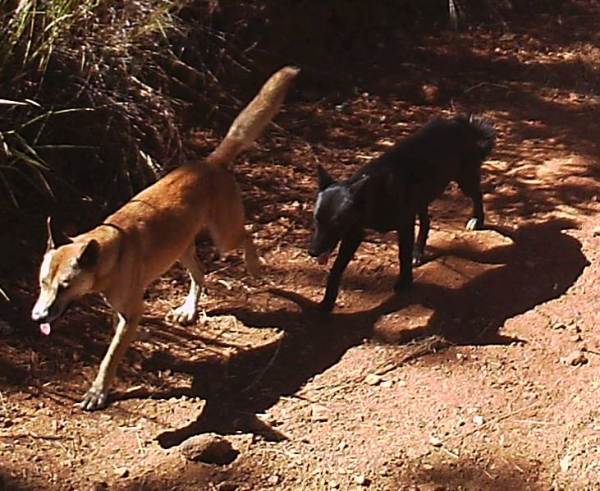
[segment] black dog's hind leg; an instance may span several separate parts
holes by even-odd
[[[413,250],[412,262],[414,266],[418,266],[422,264],[423,260],[424,251],[426,244],[430,227],[430,219],[427,208],[426,208],[418,213],[419,219],[419,232]]]
[[[466,223],[466,229],[472,231],[482,229],[484,225],[484,213],[482,197],[482,193],[480,187],[480,172],[478,171],[461,178],[458,182],[458,184],[463,193],[471,199],[473,204],[472,218]]]
[[[394,291],[399,291],[405,289],[411,285],[413,280],[412,271],[412,257],[415,239],[414,234],[415,218],[415,214],[412,213],[404,219],[397,229],[398,237],[400,274],[394,286]]]
[[[333,309],[338,294],[340,282],[343,273],[363,239],[363,232],[355,232],[345,236],[342,240],[337,257],[328,276],[326,290],[323,300],[319,303],[319,309],[323,312],[329,312]]]

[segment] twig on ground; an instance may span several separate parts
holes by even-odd
[[[35,439],[56,441],[65,440],[74,440],[74,438],[69,436],[53,435],[40,435],[30,432],[25,433],[9,434],[0,434],[0,438],[7,438],[17,440],[17,439],[28,438]]]
[[[449,437],[449,439],[458,438],[460,437],[463,440],[468,437],[474,434],[491,425],[510,418],[516,415],[531,409],[540,403],[536,401],[536,402],[516,410],[507,413],[499,416],[490,420],[475,428],[474,429],[463,434],[460,434]]]
[[[268,362],[265,366],[250,384],[240,391],[244,393],[250,390],[256,386],[262,379],[266,373],[273,364],[280,350],[283,338],[280,338],[277,343],[277,345],[273,353]]]
[[[480,82],[468,88],[463,91],[463,94],[466,94],[478,88],[485,86],[489,86],[493,87],[506,89],[510,89],[510,86],[506,85],[488,82],[483,81],[485,82]]]

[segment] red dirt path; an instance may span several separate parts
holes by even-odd
[[[35,242],[35,262],[23,250],[32,250],[28,241],[7,250],[6,259],[26,268],[6,279],[14,300],[2,316],[18,330],[0,341],[0,489],[359,489],[600,489],[600,338],[596,332],[600,269],[598,204],[599,146],[597,75],[600,65],[594,36],[599,17],[536,20],[536,24],[434,37],[395,64],[384,50],[375,57],[369,75],[356,80],[356,90],[337,94],[310,94],[299,85],[274,131],[236,167],[258,245],[268,264],[263,280],[246,279],[237,254],[219,261],[208,243],[200,246],[210,270],[204,304],[211,319],[188,328],[167,325],[162,318],[183,296],[188,281],[177,267],[149,290],[142,335],[124,362],[109,409],[90,414],[73,407],[93,377],[111,334],[105,308],[95,299],[76,307],[45,339],[27,319],[34,292],[33,279],[42,244]],[[473,233],[463,231],[470,205],[453,187],[433,208],[433,228],[426,263],[415,272],[416,285],[409,293],[393,297],[391,289],[397,269],[395,237],[372,235],[361,248],[346,274],[336,310],[329,320],[314,318],[302,309],[321,297],[326,272],[307,257],[316,161],[342,177],[432,116],[458,108],[480,112],[494,121],[499,133],[496,150],[485,166],[484,188],[489,230]],[[209,431],[224,434],[241,452],[234,462],[222,467],[186,462],[176,447],[188,436]],[[434,103],[422,103],[421,84],[436,84],[440,94]],[[580,350],[587,363],[573,367],[564,358]],[[15,227],[3,235],[1,242],[14,244]],[[207,132],[207,148],[218,138]]]

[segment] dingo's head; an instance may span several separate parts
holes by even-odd
[[[98,262],[100,249],[98,242],[94,239],[82,240],[76,240],[56,248],[54,242],[50,226],[50,218],[47,222],[48,234],[47,248],[41,265],[39,274],[40,292],[31,314],[33,321],[40,323],[40,328],[45,335],[50,333],[50,323],[62,315],[72,300],[91,292],[95,278],[94,269]]]

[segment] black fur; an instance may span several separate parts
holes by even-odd
[[[396,144],[391,150],[361,168],[346,181],[337,182],[319,165],[319,193],[315,207],[314,232],[309,251],[310,255],[316,257],[327,255],[341,242],[337,257],[328,277],[325,295],[320,305],[322,310],[330,311],[334,306],[343,272],[363,239],[365,228],[383,232],[396,230],[398,234],[400,274],[395,286],[396,291],[412,284],[412,263],[418,266],[421,262],[429,230],[428,205],[444,191],[450,181],[457,182],[462,191],[474,201],[472,217],[467,224],[467,230],[483,228],[484,216],[480,186],[480,165],[494,147],[495,133],[491,124],[480,117],[459,115],[448,119],[437,118],[431,121],[417,132]],[[419,232],[416,242],[414,236],[415,217],[419,215]]]

